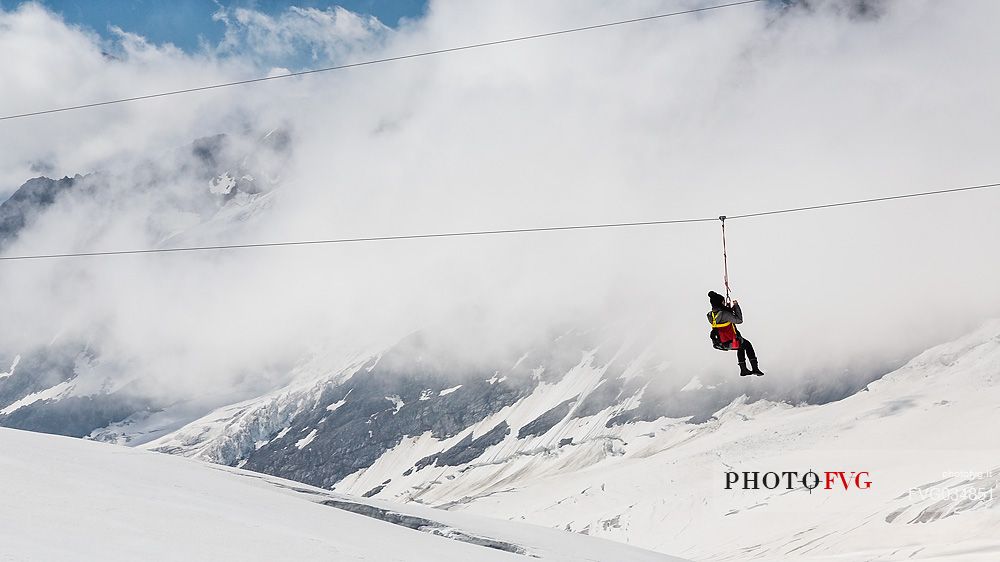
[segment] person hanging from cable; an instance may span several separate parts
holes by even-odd
[[[708,295],[712,309],[708,314],[708,320],[712,327],[710,337],[716,349],[726,351],[734,349],[738,351],[738,361],[740,368],[740,376],[756,375],[763,376],[763,372],[759,370],[757,358],[751,343],[742,337],[735,324],[742,324],[743,318],[738,301],[733,300],[730,306],[730,289],[726,235],[726,216],[719,216],[722,229],[722,248],[723,252],[725,297],[713,291],[709,291]],[[747,369],[746,362],[748,354],[752,369]]]
[[[761,377],[764,373],[759,369],[757,355],[750,341],[742,337],[735,325],[743,323],[743,315],[738,301],[732,301],[732,306],[728,306],[724,296],[711,290],[708,294],[712,309],[707,316],[712,328],[710,335],[714,348],[726,351],[734,349],[738,351],[738,363],[740,367],[740,376],[756,375]],[[750,369],[747,368],[747,360],[749,356]]]

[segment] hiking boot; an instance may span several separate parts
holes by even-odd
[[[764,374],[759,368],[756,362],[752,362],[751,365],[751,369],[750,374],[752,374],[758,376],[763,376]]]
[[[752,370],[747,369],[746,363],[744,362],[739,362],[740,370],[740,375],[741,377],[746,376],[753,374]]]

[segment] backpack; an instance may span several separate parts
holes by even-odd
[[[739,349],[740,345],[740,337],[738,332],[732,322],[718,323],[718,312],[710,311],[712,329],[710,333],[710,338],[715,349],[726,351]]]

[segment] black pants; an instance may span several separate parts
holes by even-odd
[[[739,363],[745,363],[748,355],[752,367],[753,366],[757,365],[758,360],[753,347],[750,341],[741,337],[740,340],[740,346],[738,349],[738,359]]]

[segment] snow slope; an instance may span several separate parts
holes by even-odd
[[[411,509],[355,499],[279,479],[187,459],[99,443],[0,428],[0,484],[3,490],[0,512],[0,560],[270,560],[411,561],[523,560],[526,556],[553,561],[669,561],[678,559],[607,541],[521,524],[417,507]]]

